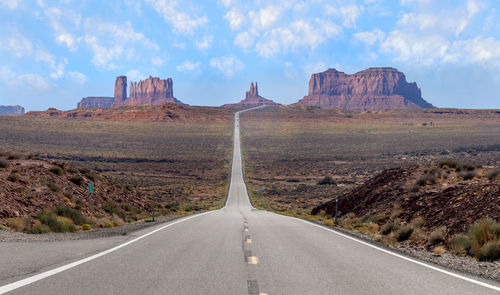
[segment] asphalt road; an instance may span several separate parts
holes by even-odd
[[[226,205],[223,209],[188,217],[140,231],[131,236],[95,240],[46,243],[21,243],[0,245],[0,294],[7,292],[14,294],[500,294],[499,284],[470,278],[426,265],[358,241],[317,225],[301,220],[254,209],[249,201],[242,173],[238,113],[235,118],[234,150],[230,189]]]

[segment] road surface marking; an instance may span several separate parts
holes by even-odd
[[[399,258],[425,267],[460,279],[497,291],[500,291],[500,287],[499,287],[486,283],[461,275],[439,268],[417,260],[398,254],[371,244],[350,236],[325,227],[317,224],[312,223],[308,221],[293,217],[277,214],[278,215],[286,217],[303,222],[310,225],[329,231],[343,237],[357,242],[364,245],[380,251],[385,253]],[[275,214],[277,213],[270,212],[269,213]]]
[[[249,237],[247,240],[246,238],[246,243],[250,243],[248,244],[252,243],[252,241]]]
[[[254,256],[249,256],[248,259],[248,264],[252,264],[254,265],[258,264],[259,260],[258,261],[258,257]]]
[[[245,228],[244,231],[247,232],[248,232],[248,228]]]
[[[91,256],[56,268],[21,280],[5,285],[0,287],[0,294],[4,294],[27,285],[54,275],[90,261],[103,256],[107,254],[111,253],[131,244],[144,238],[166,228],[187,220],[201,216],[206,214],[215,212],[220,210],[214,210],[184,218],[174,222],[168,224],[134,239],[112,248]]]

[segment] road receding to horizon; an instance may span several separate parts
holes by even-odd
[[[106,294],[383,294],[498,294],[500,288],[498,283],[472,278],[420,262],[344,235],[333,230],[302,220],[255,209],[250,203],[243,177],[238,112],[235,116],[234,146],[230,188],[226,205],[221,209],[187,217],[141,231],[124,238],[119,238],[49,243],[6,243],[0,246],[2,263],[16,263],[24,265],[27,271],[30,263],[37,264],[37,254],[44,263],[39,265],[30,273],[0,274],[0,294]],[[1,272],[9,272],[9,268],[0,268]],[[12,264],[12,272],[19,268]],[[56,250],[61,250],[61,258],[57,254]],[[9,262],[9,257],[17,257]]]

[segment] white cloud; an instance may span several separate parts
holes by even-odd
[[[322,62],[318,62],[314,63],[310,63],[306,65],[305,64],[304,71],[305,73],[307,77],[308,77],[314,73],[316,73],[324,71],[327,69],[326,65]]]
[[[281,6],[270,5],[261,9],[257,12],[251,11],[249,12],[248,16],[251,21],[254,28],[259,29],[264,29],[269,27],[275,23],[278,19],[282,12]]]
[[[226,7],[232,6],[231,5],[233,2],[233,0],[221,0],[222,4]]]
[[[200,72],[201,64],[201,62],[197,61],[198,62],[186,61],[181,64],[177,66],[177,71],[182,72],[188,71],[191,72]]]
[[[56,40],[57,44],[62,44],[66,46],[70,51],[75,51],[77,48],[77,42],[76,38],[72,35],[68,33],[61,33],[56,36]]]
[[[284,73],[287,78],[292,79],[297,77],[298,73],[297,69],[295,67],[292,62],[288,61],[284,63]]]
[[[176,0],[146,0],[146,2],[153,6],[153,7],[158,13],[162,15],[164,19],[172,25],[175,33],[178,33],[190,35],[199,27],[206,24],[208,21],[207,17],[204,16],[200,17],[196,16],[192,16],[185,12],[180,9],[178,4]]]
[[[33,46],[31,41],[27,38],[21,35],[17,35],[17,36],[8,37],[6,41],[7,42],[1,42],[0,45],[0,49],[8,52],[12,55],[16,57],[20,57],[27,56],[31,55],[33,52]]]
[[[234,40],[234,44],[243,49],[246,49],[250,47],[254,44],[255,38],[255,36],[249,32],[241,32],[237,34]]]
[[[255,47],[258,54],[264,57],[271,57],[279,53],[286,53],[291,50],[295,50],[303,47],[313,49],[326,41],[327,39],[339,34],[342,31],[340,27],[330,22],[316,19],[316,26],[303,20],[299,20],[292,23],[287,27],[279,27],[275,28],[270,31],[265,33],[262,39],[258,41]]]
[[[74,34],[70,33],[69,30],[79,28],[82,21],[82,16],[74,11],[70,9],[66,9],[62,10],[56,7],[48,7],[47,9],[44,3],[39,3],[42,8],[44,8],[44,13],[49,20],[50,25],[54,32],[55,39],[57,44],[66,46],[70,51],[74,51],[77,49],[81,39],[74,36]]]
[[[186,45],[184,42],[175,42],[174,41],[173,46],[177,48],[184,49]]]
[[[141,46],[147,50],[158,51],[160,46],[150,40],[141,33],[135,31],[130,22],[126,22],[122,25],[104,22],[94,19],[88,19],[85,24],[86,34],[83,39],[85,43],[90,47],[94,54],[92,61],[96,66],[111,69],[115,69],[120,67],[115,63],[125,58],[127,60],[131,60],[137,57],[137,52],[134,46]],[[139,51],[144,52],[145,50]]]
[[[354,33],[356,34],[353,35],[355,39],[369,46],[370,46],[376,43],[376,42],[380,42],[384,40],[385,34],[380,29],[376,28],[372,30],[373,31]]]
[[[19,7],[21,0],[0,0],[0,5],[4,6],[5,8],[13,10]]]
[[[19,87],[36,89],[41,90],[46,90],[50,88],[50,84],[48,79],[40,75],[31,73],[25,74],[20,74],[12,71],[6,67],[2,67],[0,70],[0,80],[4,82],[8,85],[12,87]]]
[[[224,57],[216,58],[212,58],[209,63],[211,67],[212,67],[218,70],[223,73],[223,75],[227,78],[231,78],[238,72],[242,71],[244,68],[244,64],[237,58],[233,56],[222,56]]]
[[[126,75],[128,79],[128,81],[136,81],[143,80],[147,77],[143,73],[138,70],[130,70],[126,72]]]
[[[166,62],[160,57],[153,57],[151,60],[151,62],[153,65],[160,66],[164,64]]]
[[[444,62],[457,63],[489,63],[493,66],[500,67],[500,41],[493,38],[487,38],[477,37],[473,39],[454,41],[451,45],[449,50],[446,54],[443,59]]]
[[[229,12],[226,13],[224,17],[229,23],[231,30],[238,30],[241,26],[243,23],[245,19],[243,14],[236,9],[232,8]]]
[[[87,77],[82,73],[78,72],[73,72],[69,71],[68,74],[69,79],[75,82],[80,85],[83,85],[87,81]]]
[[[213,38],[213,36],[211,35],[205,35],[202,40],[198,41],[197,39],[195,42],[196,47],[200,50],[204,50],[210,48],[212,44]]]
[[[364,8],[363,6],[353,5],[349,5],[345,6],[337,7],[327,4],[325,7],[327,14],[332,15],[339,17],[342,21],[342,25],[346,27],[355,27],[358,19],[361,15]]]

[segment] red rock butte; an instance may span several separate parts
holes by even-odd
[[[79,108],[88,108],[92,107],[99,108],[106,108],[130,105],[148,104],[155,105],[159,105],[167,103],[172,103],[180,105],[186,105],[175,98],[173,94],[173,82],[171,78],[169,78],[162,80],[157,77],[149,77],[148,79],[130,83],[130,96],[127,97],[127,76],[117,76],[115,84],[114,97],[87,97],[82,99],[77,106]]]
[[[324,72],[313,74],[310,79],[309,84],[309,93],[296,103],[298,105],[308,105],[332,107],[349,110],[366,110],[399,109],[433,108],[433,106],[422,98],[421,91],[415,82],[408,83],[404,74],[394,68],[388,67],[370,68],[351,75],[346,74],[335,69],[329,69]]]
[[[252,81],[249,91],[246,92],[246,98],[237,103],[233,104],[226,104],[222,106],[224,107],[237,106],[250,106],[271,105],[279,105],[279,104],[269,99],[260,96],[258,92],[258,85],[256,81],[255,84]]]

